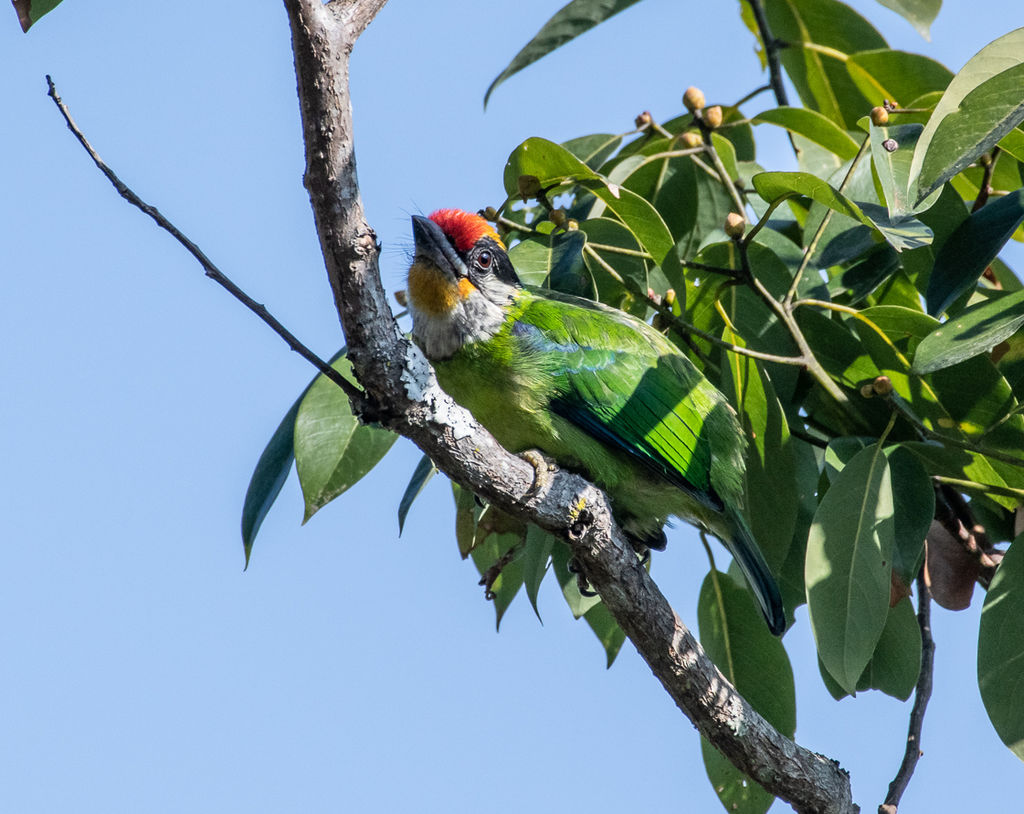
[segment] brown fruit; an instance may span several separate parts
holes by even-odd
[[[742,237],[745,231],[746,221],[742,215],[734,212],[730,212],[725,219],[724,228],[725,233],[731,238],[738,239]]]
[[[715,129],[721,126],[723,119],[723,111],[721,107],[716,105],[705,109],[703,112],[703,118],[706,125],[711,129]]]
[[[683,103],[687,110],[691,113],[703,108],[705,104],[705,98],[703,92],[695,86],[690,86],[685,92],[683,96]]]
[[[883,106],[876,106],[870,110],[870,117],[871,121],[874,125],[879,127],[887,125],[889,121],[889,113]]]

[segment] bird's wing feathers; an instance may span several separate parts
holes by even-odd
[[[707,416],[716,406],[699,373],[658,334],[648,326],[620,313],[579,301],[548,298],[536,300],[520,315],[512,329],[543,358],[547,372],[556,381],[550,409],[591,435],[631,455],[712,509],[720,511],[723,504],[711,486],[711,445],[707,435]]]

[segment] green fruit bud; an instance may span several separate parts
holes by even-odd
[[[703,145],[703,141],[700,135],[696,132],[692,131],[688,131],[680,136],[680,142],[685,148],[690,149],[698,148]]]

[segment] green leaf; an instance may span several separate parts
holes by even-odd
[[[844,61],[800,46],[804,42],[825,46],[845,55],[867,50],[886,48],[886,41],[864,18],[848,6],[835,0],[778,0],[765,5],[771,34],[790,45],[780,51],[781,61],[805,105],[820,112],[844,129],[852,129],[867,105],[866,100],[848,75]]]
[[[314,382],[302,400],[295,420],[294,445],[297,471],[305,500],[304,523],[308,521],[318,510],[356,483],[380,461],[399,436],[387,430],[362,425],[352,413],[347,396],[337,385],[321,374]],[[331,365],[353,383],[349,360],[343,356]]]
[[[557,540],[554,536],[535,525],[530,524],[527,529],[523,558],[524,582],[528,598],[539,620],[541,619],[537,603],[538,592],[551,560],[551,552]]]
[[[619,217],[659,265],[675,244],[672,235],[657,211],[648,201],[629,190],[613,184],[592,170],[562,146],[540,138],[531,138],[524,142],[510,155],[504,171],[505,188],[510,196],[519,194],[520,177],[527,176],[536,180],[542,190],[572,184],[580,184],[600,198],[615,215]]]
[[[858,153],[859,145],[849,134],[824,115],[810,109],[783,106],[762,112],[752,119],[753,124],[767,123],[776,125],[803,136],[833,153],[844,161],[852,159]]]
[[[244,500],[241,522],[241,530],[245,556],[245,568],[248,566],[254,541],[261,525],[288,477],[294,460],[293,443],[295,419],[302,399],[301,395],[292,405],[269,440],[259,459],[251,477]]]
[[[622,136],[609,134],[594,134],[573,139],[562,143],[563,147],[569,151],[594,171],[598,171],[602,164],[613,154],[622,142]]]
[[[796,490],[795,462],[790,447],[790,434],[787,422],[771,381],[760,363],[750,357],[737,354],[726,354],[730,374],[726,394],[739,412],[743,431],[748,443],[744,476],[746,504],[744,513],[766,560],[777,571],[785,560],[792,541],[799,499]],[[725,340],[744,347],[743,338],[726,329]]]
[[[974,287],[981,275],[1024,220],[1024,188],[1014,192],[989,202],[965,219],[944,243],[938,253],[928,283],[926,298],[929,313],[939,315],[963,294]]]
[[[740,694],[777,729],[789,737],[795,732],[796,720],[795,689],[792,670],[782,641],[769,633],[747,590],[723,573],[714,570],[705,577],[698,600],[698,621],[701,643],[707,653]],[[702,740],[702,752],[708,777],[726,810],[757,813],[766,811],[774,798],[723,759],[715,749]]]
[[[872,105],[880,105],[885,100],[904,107],[909,107],[911,102],[929,93],[945,90],[953,76],[952,72],[940,63],[919,54],[887,49],[878,49],[851,54],[846,63],[846,68],[852,80]],[[901,124],[906,123],[906,114],[900,114],[897,121]]]
[[[866,203],[858,205],[834,188],[827,182],[811,174],[802,172],[767,172],[755,175],[752,180],[755,189],[762,198],[769,202],[796,195],[806,196],[832,210],[880,232],[897,251],[925,245],[931,242],[932,231],[921,222],[913,219],[897,220],[891,219],[882,207]]]
[[[578,231],[569,232],[554,231],[547,235],[532,234],[521,240],[509,250],[508,255],[513,264],[520,279],[524,284],[540,286],[580,296],[593,296],[592,283],[583,265],[582,250],[586,237]]]
[[[920,672],[922,644],[920,630],[914,609],[909,600],[905,598],[889,610],[888,617],[872,658],[858,684],[858,689],[875,689],[903,701],[907,700],[913,692]]]
[[[61,0],[13,0],[13,4],[17,13],[20,24],[24,32],[28,32],[29,28],[43,16],[60,4]]]
[[[606,668],[611,668],[625,640],[626,636],[605,605],[600,603],[586,612],[583,617],[604,648],[606,655]]]
[[[245,555],[245,567],[247,568],[255,538],[263,521],[277,497],[290,471],[294,457],[294,427],[299,408],[304,398],[319,377],[314,377],[285,414],[261,455],[251,477],[243,505],[241,529]],[[347,350],[343,347],[329,360],[332,365],[343,357]]]
[[[922,646],[920,630],[914,610],[908,599],[904,599],[888,611],[886,622],[872,658],[857,683],[857,691],[876,689],[900,700],[907,700],[915,688],[920,671]],[[819,670],[829,693],[837,700],[849,695],[827,672],[819,657]]]
[[[1020,704],[1021,688],[1024,684],[1024,627],[1020,624],[1024,616],[1024,544],[1021,535],[1012,543],[995,574],[986,595],[980,622],[978,649],[978,679],[981,696],[990,719],[1000,738],[1020,759],[1024,761],[1024,704]]]
[[[495,568],[499,569],[490,586],[490,598],[493,602],[496,614],[496,629],[500,631],[500,623],[504,615],[523,583],[523,570],[522,553],[524,530],[521,528],[510,531],[487,531],[481,539],[480,534],[469,554],[482,577],[487,575]]]
[[[550,553],[551,565],[562,588],[563,595],[574,617],[578,619],[582,617],[601,642],[606,654],[606,663],[609,668],[613,663],[626,637],[603,604],[599,596],[585,596],[579,592],[579,577],[568,570],[570,553],[567,545],[554,545]]]
[[[583,254],[583,260],[597,288],[598,299],[602,302],[632,313],[641,318],[646,317],[647,303],[642,299],[636,299],[623,284],[612,275],[599,260],[611,266],[620,278],[634,282],[643,292],[648,288],[648,266],[643,258],[635,255],[622,254],[601,247],[607,246],[637,252],[641,249],[633,234],[619,221],[608,218],[592,218],[580,224],[579,236],[585,235],[587,249]]]
[[[432,460],[427,455],[423,455],[416,467],[401,499],[398,509],[399,537],[402,533],[405,520],[413,502],[433,476],[438,471]]]
[[[874,439],[857,436],[839,436],[829,441],[824,454],[824,470],[828,477],[830,482],[834,481],[852,459],[863,450],[872,445]]]
[[[882,188],[889,214],[892,218],[900,218],[928,208],[935,203],[941,193],[941,187],[918,206],[914,198],[915,186],[910,175],[910,167],[915,147],[924,126],[913,124],[879,127],[871,124],[870,131],[872,159]]]
[[[634,4],[638,0],[572,0],[544,24],[540,31],[519,51],[508,65],[490,84],[483,99],[485,108],[493,91],[509,77],[607,19]]]
[[[892,446],[884,450],[889,462],[893,495],[894,515],[897,519],[892,556],[892,569],[906,586],[912,585],[924,561],[924,543],[935,512],[935,495],[932,482],[918,458],[901,446]]]
[[[999,297],[971,306],[933,331],[921,341],[914,356],[914,371],[921,375],[946,368],[988,351],[1017,331],[1024,322],[1024,290]]]
[[[905,18],[925,40],[930,40],[930,26],[935,19],[941,6],[942,0],[877,0],[880,4],[896,12]]]
[[[992,147],[1024,119],[1024,100],[1021,89],[1024,79],[1024,28],[1019,28],[995,40],[972,57],[950,83],[925,127],[915,152],[911,172],[917,179],[917,200],[922,200]]]
[[[895,536],[894,504],[888,459],[875,444],[860,452],[845,466],[821,501],[809,534],[805,565],[809,617],[820,657],[829,673],[849,693],[854,693],[860,677],[871,658],[885,625],[889,602],[891,562]]]

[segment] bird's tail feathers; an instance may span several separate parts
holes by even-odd
[[[753,537],[747,522],[738,511],[728,511],[729,528],[727,533],[721,535],[722,540],[737,563],[753,593],[773,635],[780,636],[786,628],[786,620],[780,591],[777,583]]]

